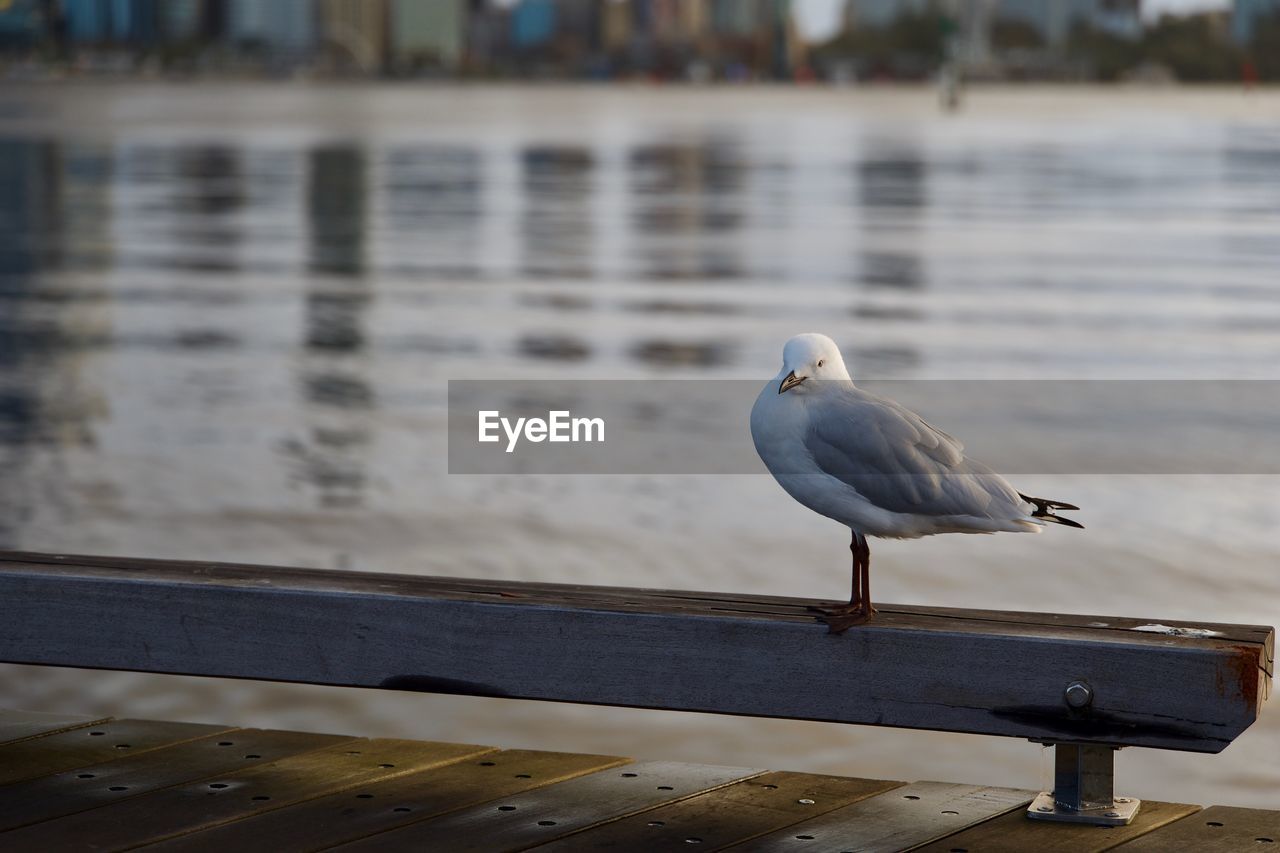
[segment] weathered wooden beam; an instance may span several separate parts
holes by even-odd
[[[831,636],[806,608],[814,602],[791,598],[493,581],[172,561],[0,552],[0,660],[7,662],[189,674],[818,720],[1206,752],[1219,752],[1255,720],[1271,676],[1275,631],[1270,627],[1162,622],[1179,633],[1137,630],[1153,620],[882,605],[873,624]],[[1077,708],[1067,701],[1067,686],[1086,683],[1089,702]]]

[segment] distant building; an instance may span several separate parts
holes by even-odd
[[[1237,44],[1246,45],[1253,41],[1258,25],[1267,18],[1280,16],[1280,0],[1235,0],[1232,12],[1231,25],[1232,38]]]
[[[1141,9],[1141,0],[1096,0],[1089,20],[1097,28],[1115,35],[1135,40],[1142,38],[1143,28]]]
[[[184,41],[196,38],[202,34],[203,14],[203,3],[199,0],[164,0],[160,10],[161,28],[166,39],[176,41]]]
[[[857,28],[882,28],[891,24],[897,18],[905,13],[923,11],[928,5],[926,0],[848,0],[846,17],[851,26]],[[1027,0],[1032,3],[1052,2],[1050,0]]]
[[[285,61],[296,61],[314,54],[318,36],[316,11],[312,0],[229,0],[226,20],[228,39],[239,48],[259,48]]]
[[[601,48],[601,20],[603,16],[602,3],[597,0],[558,0],[557,7],[556,26],[557,34],[576,46],[579,51],[594,53]]]
[[[527,49],[537,47],[550,41],[556,33],[557,21],[557,4],[552,0],[521,0],[511,11],[510,21],[512,45],[518,49]]]
[[[759,31],[766,9],[762,0],[714,0],[711,12],[712,24],[717,33],[727,36],[753,36]],[[883,0],[883,2],[893,2],[893,0]]]
[[[63,0],[62,9],[68,37],[73,41],[85,43],[151,45],[159,41],[162,30],[161,19],[161,0]]]
[[[679,26],[682,33],[690,39],[695,39],[701,36],[710,29],[712,21],[712,5],[711,0],[686,0],[678,5]]]
[[[999,0],[952,0],[942,7],[954,23],[949,49],[951,59],[972,72],[986,68],[992,63],[991,34],[995,11]]]
[[[381,71],[386,65],[388,57],[388,10],[386,0],[320,0],[320,16],[323,45],[341,60],[350,61],[367,74]],[[435,6],[437,0],[433,1],[425,6]]]
[[[633,11],[629,0],[604,0],[600,20],[600,42],[604,50],[611,53],[623,50],[629,45],[632,34],[632,19]]]
[[[0,49],[29,47],[35,44],[40,38],[43,20],[38,0],[0,0]]]
[[[399,70],[434,65],[454,69],[461,62],[465,50],[468,18],[466,0],[433,0],[425,3],[420,0],[392,0],[390,11],[391,64]]]
[[[994,12],[996,17],[1023,21],[1031,26],[1048,45],[1056,47],[1066,43],[1074,26],[1082,25],[1120,37],[1134,39],[1140,37],[1142,30],[1140,0],[997,0]]]
[[[464,56],[468,65],[477,68],[493,68],[510,55],[510,42],[511,38],[510,9],[487,0],[468,0],[468,6],[465,36]]]

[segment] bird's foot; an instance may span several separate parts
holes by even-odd
[[[864,624],[870,620],[877,611],[875,607],[859,602],[850,602],[828,606],[809,606],[809,610],[821,615],[823,621],[828,627],[828,633],[835,634],[840,634],[854,626]]]

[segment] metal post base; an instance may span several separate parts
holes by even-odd
[[[1109,826],[1128,825],[1138,813],[1141,803],[1138,799],[1113,796],[1114,747],[1097,745],[1061,742],[1052,744],[1055,752],[1054,791],[1040,793],[1028,807],[1027,816],[1033,819]]]
[[[1027,818],[1039,820],[1080,823],[1104,826],[1118,826],[1130,824],[1139,811],[1141,800],[1128,798],[1116,798],[1110,807],[1098,807],[1085,810],[1076,810],[1056,803],[1052,792],[1042,792],[1032,801],[1027,811]]]

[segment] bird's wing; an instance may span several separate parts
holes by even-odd
[[[803,443],[821,471],[846,483],[872,504],[887,511],[934,516],[969,516],[1009,518],[1027,514],[1015,489],[984,465],[964,457],[962,444],[898,403],[855,388],[829,397],[810,409],[810,426]]]

